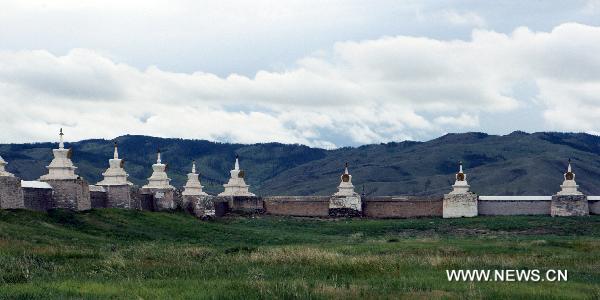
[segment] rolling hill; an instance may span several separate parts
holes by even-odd
[[[260,195],[326,195],[335,192],[344,163],[348,161],[357,191],[370,195],[440,195],[449,191],[459,159],[464,162],[471,189],[479,194],[496,195],[549,195],[558,191],[568,158],[572,158],[577,181],[584,193],[600,195],[600,137],[581,133],[534,133],[514,132],[503,136],[475,133],[450,134],[425,142],[406,141],[327,150],[298,145],[271,143],[246,145],[218,143],[200,140],[188,140],[126,135],[115,139],[119,144],[120,155],[126,160],[125,168],[129,172],[131,181],[141,186],[151,174],[151,165],[156,159],[156,149],[160,148],[174,185],[180,188],[184,183],[193,158],[197,161],[206,190],[212,194],[222,191],[222,185],[227,179],[236,153],[240,155],[242,168],[246,170],[246,177],[252,191]],[[0,144],[0,154],[9,162],[8,170],[27,180],[33,180],[45,173],[45,167],[52,158],[51,150],[57,143]],[[112,140],[93,139],[66,144],[74,150],[73,160],[79,168],[77,172],[91,183],[99,182],[112,154]]]

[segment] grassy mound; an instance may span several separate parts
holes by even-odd
[[[46,213],[23,211],[0,211],[0,298],[145,298],[402,298],[529,298],[533,296],[548,298],[600,298],[600,216],[576,218],[526,217],[486,217],[446,220],[435,218],[392,220],[326,220],[272,217],[222,219],[217,221],[203,222],[180,213],[156,213],[109,209],[77,213],[57,210]],[[447,282],[446,269],[568,269],[568,282]]]

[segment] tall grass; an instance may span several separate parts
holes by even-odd
[[[84,298],[88,299],[121,298],[157,299],[162,298],[232,298],[243,299],[266,298],[391,298],[450,299],[454,298],[525,299],[533,298],[560,299],[592,299],[600,297],[600,217],[572,218],[528,217],[487,217],[447,220],[436,218],[393,220],[326,220],[271,217],[224,219],[205,223],[180,213],[153,213],[107,209],[78,213],[59,211],[44,213],[21,211],[0,211],[0,298],[44,299]],[[447,282],[445,269],[527,269],[568,269],[568,282]]]

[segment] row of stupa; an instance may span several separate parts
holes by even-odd
[[[75,174],[76,168],[71,160],[71,150],[64,147],[64,134],[61,128],[59,136],[59,145],[58,149],[53,149],[54,158],[47,167],[49,173],[40,177],[40,181],[53,180],[64,180],[77,179],[79,176]],[[118,146],[115,141],[114,148],[113,158],[109,160],[109,168],[102,174],[104,179],[96,184],[98,186],[114,186],[133,185],[128,179],[128,175],[124,168],[124,163],[123,159],[119,158]],[[234,169],[230,171],[230,179],[224,186],[225,190],[218,196],[256,196],[249,191],[249,187],[244,180],[244,171],[239,168],[239,157],[236,155]],[[160,150],[158,150],[156,163],[152,165],[153,173],[148,179],[148,183],[141,188],[154,189],[174,189],[166,172],[167,165],[162,163]],[[192,164],[191,172],[187,174],[188,178],[182,194],[198,196],[207,195],[204,191],[199,178],[199,174],[196,171],[195,160]],[[6,162],[0,156],[0,175],[9,173],[5,171]]]
[[[66,180],[80,178],[75,173],[76,168],[71,160],[72,150],[64,148],[64,134],[61,128],[59,136],[59,149],[53,149],[54,158],[47,167],[48,174],[41,176],[39,180]],[[124,168],[124,162],[119,156],[117,143],[115,141],[113,158],[109,160],[109,168],[102,174],[104,179],[95,185],[102,186],[112,186],[133,185],[128,179],[128,175]],[[249,187],[244,180],[244,171],[240,169],[239,158],[236,154],[234,167],[230,172],[230,177],[227,183],[223,185],[225,189],[219,196],[256,196],[249,191]],[[152,165],[153,173],[148,179],[148,184],[141,187],[151,189],[174,189],[166,172],[167,165],[162,163],[160,150],[158,150],[156,163]],[[196,196],[209,195],[204,192],[197,172],[195,161],[193,161],[191,171],[187,175],[188,179],[184,187],[183,195],[191,195]],[[348,164],[346,163],[344,171],[340,178],[340,183],[334,196],[346,197],[359,195],[355,192],[351,176],[348,170]],[[564,181],[557,195],[582,195],[578,190],[578,186],[575,181],[575,175],[572,171],[570,159],[567,170],[564,176]],[[465,194],[470,192],[461,161],[459,165],[459,171],[456,175],[456,180],[452,190],[449,194]],[[7,163],[0,155],[0,176],[14,176],[5,169]]]
[[[109,162],[109,168],[102,174],[104,178],[95,185],[89,185],[75,173],[76,168],[71,160],[71,149],[65,149],[64,136],[61,128],[58,148],[53,150],[54,158],[47,167],[48,173],[40,177],[38,182],[28,182],[38,185],[46,185],[53,189],[51,207],[85,210],[91,207],[90,192],[105,192],[107,197],[107,207],[132,208],[134,199],[130,191],[133,184],[128,181],[128,175],[124,168],[124,162],[119,156],[117,144],[115,142],[113,157]],[[478,196],[470,191],[466,175],[460,162],[453,190],[443,197],[443,217],[448,218],[478,216]],[[579,192],[569,159],[561,191],[551,197],[551,215],[586,215],[589,211],[586,195]],[[173,209],[174,188],[170,183],[170,179],[167,174],[167,165],[162,163],[160,150],[158,150],[156,163],[152,165],[153,173],[139,192],[146,195],[151,194],[157,209]],[[331,215],[360,215],[364,198],[356,192],[346,163],[337,192],[330,197],[329,209]],[[11,185],[13,189],[0,189],[0,207],[18,208],[23,206],[21,187],[14,176],[5,169],[7,163],[0,156],[0,179],[3,183],[0,188]],[[230,172],[230,177],[219,196],[230,196],[255,197],[244,180],[244,171],[240,169],[239,157],[236,155],[234,167]],[[188,179],[184,187],[183,197],[197,204],[211,197],[205,193],[196,169],[196,165],[193,161],[191,172],[187,174]]]
[[[249,191],[249,187],[244,180],[244,171],[239,168],[239,158],[236,154],[234,169],[230,171],[230,177],[228,182],[222,186],[226,189],[218,196],[256,196]],[[157,159],[156,163],[152,165],[153,173],[148,179],[148,184],[141,188],[154,189],[174,189],[166,172],[166,164],[162,164],[160,149],[157,153]],[[197,173],[195,160],[192,164],[191,172],[187,174],[188,179],[185,185],[182,195],[187,196],[204,196],[209,194],[203,191],[203,187],[200,181],[200,174]],[[103,175],[106,181],[113,181],[113,174],[119,174],[119,184],[122,184],[127,176],[120,162],[118,168],[116,163],[112,164],[112,161],[118,160],[117,153],[117,147],[115,143],[115,156],[111,161],[111,165],[107,171]],[[102,181],[96,185],[105,185]],[[132,184],[128,182],[126,184]]]
[[[575,178],[575,174],[572,170],[571,159],[568,160],[567,172],[563,174],[564,179],[563,184],[560,185],[561,189],[556,195],[584,195],[578,189],[579,186],[576,183]],[[455,177],[455,183],[453,186],[453,190],[448,194],[463,194],[470,193],[469,189],[470,187],[466,180],[467,176],[463,170],[463,166],[462,162],[459,162],[459,171]]]
[[[59,147],[53,150],[53,159],[47,167],[48,173],[40,177],[40,181],[55,180],[70,180],[80,178],[75,172],[76,168],[71,159],[72,149],[65,149],[64,140],[64,134],[61,127],[59,135]],[[119,158],[118,146],[115,141],[114,147],[113,158],[109,160],[109,166],[107,170],[102,173],[104,179],[96,184],[98,186],[116,186],[133,185],[128,179],[128,175],[124,168],[124,163],[123,159]],[[249,191],[249,185],[245,184],[244,176],[245,172],[240,169],[239,156],[236,155],[235,160],[234,167],[230,172],[230,177],[228,181],[224,186],[224,191],[218,196],[256,196]],[[148,183],[141,188],[154,189],[175,189],[170,183],[171,180],[166,173],[167,165],[162,163],[160,148],[157,152],[157,158],[156,163],[152,165],[153,173],[148,179]],[[184,187],[183,195],[198,196],[209,195],[204,192],[197,172],[195,160],[192,164],[191,172],[187,174],[188,179]],[[348,165],[346,164],[345,170],[341,177],[341,182],[334,196],[353,196],[357,195],[352,184],[351,176],[348,171]],[[6,163],[0,156],[0,176],[12,176],[5,169]]]

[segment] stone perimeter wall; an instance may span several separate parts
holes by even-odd
[[[25,208],[29,210],[38,211],[46,211],[52,208],[52,201],[53,191],[52,189],[38,188],[23,188],[24,204]]]
[[[428,197],[410,196],[379,196],[377,197],[363,197],[363,217],[370,218],[403,218],[426,217],[441,217],[443,213],[443,196]],[[263,198],[265,213],[273,215],[308,217],[328,217],[329,196],[271,196]],[[551,199],[531,200],[525,198],[513,197],[513,199],[489,200],[478,200],[478,215],[483,216],[506,215],[550,215]],[[588,202],[590,214],[600,214],[600,197],[589,197]]]
[[[401,197],[385,196],[379,197],[369,197],[363,198],[363,216],[367,218],[405,218],[435,216],[442,216],[442,197],[413,197],[405,196]],[[263,198],[266,213],[274,215],[310,217],[325,217],[329,216],[329,201],[331,197],[327,196],[273,196]]]
[[[590,214],[600,214],[600,200],[590,200],[588,196],[588,207],[589,205]]]
[[[90,196],[91,208],[106,208],[107,206],[107,194],[106,192],[94,191],[90,191]]]
[[[15,209],[24,208],[24,200],[23,191],[21,185],[21,179],[14,177],[2,176],[0,179],[0,209]]]
[[[52,203],[51,207],[69,209],[81,211],[82,210],[87,210],[91,209],[91,202],[89,186],[87,182],[81,179],[74,179],[70,180],[45,180],[44,182],[48,183],[53,189]]]
[[[327,217],[329,214],[329,201],[330,197],[326,196],[274,196],[263,198],[266,214],[290,216],[313,217]]]
[[[402,218],[442,216],[442,197],[427,197],[405,196],[381,196],[379,197],[366,197],[363,201],[363,209],[365,217],[374,218]]]
[[[550,215],[551,200],[478,200],[478,214],[482,215]]]
[[[230,212],[268,214],[272,215],[306,217],[326,217],[330,216],[329,205],[330,196],[280,196],[258,197],[226,197],[208,196],[214,203],[217,216],[222,216]],[[441,217],[443,213],[443,196],[433,197],[401,196],[380,196],[378,197],[363,197],[362,212],[362,217],[371,218],[402,218],[425,217]],[[478,199],[478,215],[484,216],[501,215],[550,215],[551,199],[538,199],[534,200],[516,197],[499,197],[499,199]],[[126,208],[127,199],[131,209],[154,211],[162,210],[154,195],[132,187],[118,189],[119,196],[112,198],[122,200],[111,204],[108,193],[100,192],[87,192],[90,196],[91,208],[104,208],[109,207]],[[22,195],[23,204],[11,203],[12,207],[43,211],[56,207],[57,193],[50,189],[31,188],[21,187]],[[81,194],[74,198],[85,198],[86,189],[81,182],[75,181],[68,184],[69,188],[61,186],[59,188],[70,190],[74,186],[79,187],[72,190],[73,194]],[[600,196],[589,196],[588,200],[589,214],[600,214]],[[170,198],[179,206],[179,193],[176,190]],[[83,210],[87,208],[74,205],[71,209]],[[70,192],[62,190],[63,197]]]

